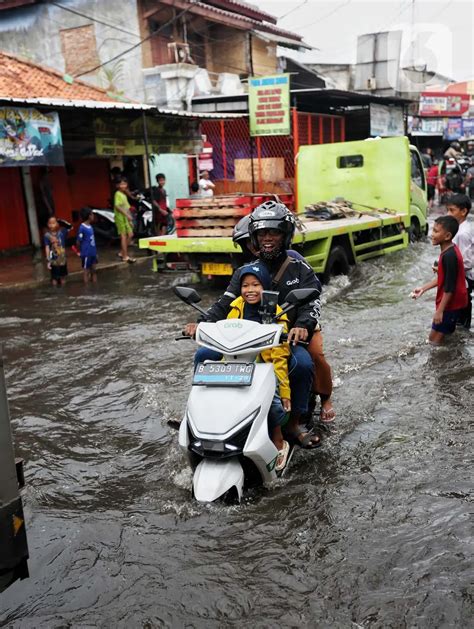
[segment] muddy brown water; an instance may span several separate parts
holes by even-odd
[[[1,336],[6,344],[7,381],[17,453],[25,458],[27,485],[24,494],[30,555],[30,579],[15,584],[0,597],[0,627],[112,627],[472,627],[472,488],[473,336],[461,332],[445,348],[433,349],[424,344],[433,310],[433,293],[414,303],[408,296],[412,287],[429,278],[435,253],[430,244],[420,243],[403,252],[363,264],[348,278],[338,278],[326,289],[323,324],[326,352],[334,370],[337,423],[333,435],[319,452],[298,452],[286,478],[270,489],[251,492],[240,506],[202,505],[193,502],[189,490],[191,478],[166,419],[182,415],[188,390],[193,346],[172,340],[190,314],[169,289],[176,276],[156,276],[145,266],[101,277],[97,288],[71,284],[63,290],[44,288],[0,296]],[[218,293],[204,288],[203,299],[209,304]]]

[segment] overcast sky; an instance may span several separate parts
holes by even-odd
[[[410,65],[414,55],[419,64],[428,61],[428,69],[459,80],[474,79],[474,0],[415,0],[378,0],[371,2],[364,0],[252,0],[263,10],[281,18],[277,25],[302,35],[307,43],[317,47],[321,51],[312,51],[299,58],[303,60],[325,63],[335,62],[355,62],[357,36],[366,33],[396,29],[403,31],[401,65]],[[413,54],[412,32],[419,34]],[[412,15],[413,11],[415,26],[412,30]]]

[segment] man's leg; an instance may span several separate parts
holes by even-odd
[[[300,424],[302,415],[308,411],[309,399],[312,386],[314,368],[312,359],[308,351],[301,346],[291,346],[292,354],[289,361],[289,376],[291,392],[291,405],[292,409],[288,426],[288,431],[301,445],[305,441],[304,447],[318,447],[320,440],[317,435],[313,435],[309,441],[307,440],[308,432],[302,428]]]
[[[215,361],[220,361],[222,358],[222,354],[212,350],[205,347],[200,347],[196,352],[194,358],[194,369],[196,369],[198,363],[202,363],[206,360]]]

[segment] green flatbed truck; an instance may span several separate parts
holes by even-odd
[[[293,244],[306,258],[317,273],[327,282],[331,275],[347,273],[352,265],[367,259],[387,254],[407,247],[410,239],[420,238],[428,232],[427,216],[428,208],[425,177],[420,156],[415,146],[410,146],[406,136],[301,147],[297,158],[296,205],[302,228],[296,232]],[[239,265],[239,248],[235,246],[230,237],[181,237],[165,236],[140,240],[140,246],[165,255],[165,259],[178,253],[180,261],[206,277],[231,275],[234,268]],[[335,199],[348,201],[357,214],[351,217],[334,220],[315,220],[304,216],[305,208],[316,203],[329,202]]]

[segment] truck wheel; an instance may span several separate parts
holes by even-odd
[[[412,220],[410,226],[408,230],[409,240],[412,244],[413,243],[421,239],[422,235],[422,232],[419,224],[417,220]]]
[[[322,277],[323,283],[328,284],[330,281],[331,276],[344,275],[348,275],[350,267],[347,255],[345,249],[341,246],[337,245],[331,249],[327,262],[325,270]]]

